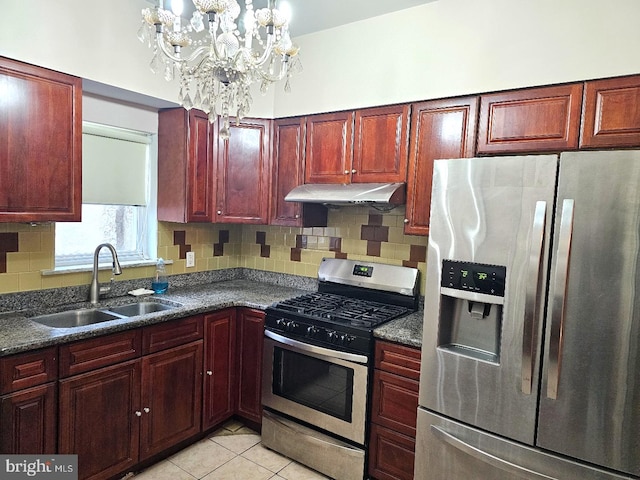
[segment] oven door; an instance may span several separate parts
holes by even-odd
[[[364,355],[346,353],[312,345],[285,337],[265,329],[265,341],[264,345],[262,401],[264,405],[289,416],[364,446],[368,377],[368,358]]]

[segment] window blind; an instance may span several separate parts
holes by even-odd
[[[83,203],[115,205],[147,205],[148,156],[147,151],[150,138],[148,134],[87,122],[83,122],[82,146],[83,150],[83,179],[82,183]]]

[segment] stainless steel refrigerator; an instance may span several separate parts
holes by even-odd
[[[417,431],[415,479],[423,480],[480,480],[543,479],[574,480],[640,478],[640,151],[593,151],[549,155],[441,160],[435,161],[426,277],[425,309]]]

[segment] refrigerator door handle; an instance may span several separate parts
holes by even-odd
[[[436,425],[431,425],[431,429],[436,438],[473,457],[481,461],[506,472],[521,476],[529,480],[559,480],[555,477],[552,477],[532,470],[504,459],[485,451],[460,439]]]
[[[574,199],[564,199],[562,205],[562,210],[560,222],[560,229],[558,238],[557,259],[554,281],[554,291],[552,292],[550,338],[549,349],[549,363],[547,377],[547,397],[551,399],[557,399],[562,357],[562,344],[564,320],[564,311],[573,227],[574,205]]]
[[[532,387],[535,353],[535,341],[537,328],[538,310],[538,296],[542,263],[541,263],[546,220],[546,202],[537,200],[534,215],[528,266],[529,273],[525,295],[525,305],[523,327],[522,352],[522,363],[521,372],[522,384],[521,388],[524,395],[531,395]]]

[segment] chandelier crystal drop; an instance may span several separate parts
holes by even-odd
[[[233,111],[237,123],[248,114],[252,100],[250,90],[252,84],[259,83],[261,92],[265,93],[272,83],[285,79],[285,91],[290,91],[289,78],[303,69],[298,56],[299,47],[292,42],[289,32],[289,20],[286,12],[276,8],[275,0],[268,0],[267,7],[254,10],[253,0],[244,0],[244,12],[237,0],[192,0],[195,10],[189,22],[181,18],[183,8],[182,0],[171,0],[171,10],[165,10],[163,0],[157,7],[142,9],[142,24],[137,37],[152,49],[153,54],[150,66],[153,73],[162,72],[167,82],[179,77],[179,100],[184,109],[197,108],[207,113],[211,123],[215,122],[217,115],[221,116],[220,138],[229,138],[229,117]]]

